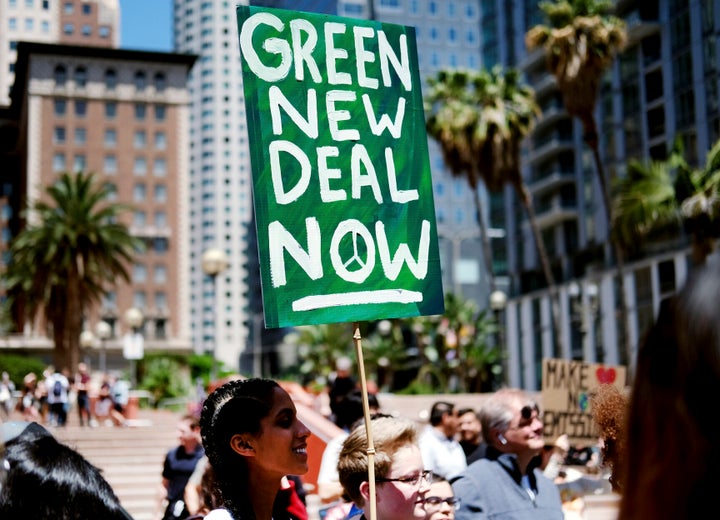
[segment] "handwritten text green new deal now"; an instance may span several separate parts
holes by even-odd
[[[365,146],[360,143],[361,132],[352,125],[351,111],[344,107],[358,104],[358,94],[353,90],[338,88],[325,91],[324,99],[319,99],[315,88],[307,88],[306,107],[296,107],[277,85],[268,88],[269,107],[273,136],[283,136],[282,112],[310,139],[321,137],[318,121],[318,103],[323,103],[327,116],[327,132],[334,143],[353,142],[349,156],[341,156],[338,146],[316,146],[314,159],[291,140],[277,138],[269,143],[272,188],[277,205],[289,205],[301,198],[311,185],[312,171],[317,172],[316,186],[322,203],[361,199],[368,192],[379,206],[384,204],[380,183],[384,178],[391,203],[405,204],[418,200],[418,190],[398,190],[393,151],[389,145],[384,148],[384,171],[379,175]],[[345,35],[349,28],[343,23],[329,21],[323,22],[324,48],[318,49],[318,28],[307,20],[298,18],[285,23],[273,14],[262,12],[249,17],[241,27],[240,48],[247,65],[258,78],[270,84],[282,81],[294,72],[294,90],[304,81],[333,86],[353,85],[353,75],[339,70],[338,64],[345,60],[354,60],[355,86],[371,90],[392,86],[394,76],[406,92],[412,91],[411,72],[406,35],[400,34],[397,53],[383,31],[361,26],[351,26],[354,49],[349,50],[335,46],[335,35]],[[405,263],[416,279],[421,280],[427,276],[431,226],[428,220],[421,221],[417,260],[406,243],[399,244],[392,256],[384,222],[374,223],[374,234],[358,219],[347,219],[338,222],[330,241],[328,253],[335,274],[347,282],[362,284],[375,268],[376,250],[386,279],[396,280]],[[323,277],[321,228],[315,216],[306,216],[307,244],[304,248],[279,220],[268,223],[270,270],[273,288],[287,284],[284,252],[288,253],[313,281]],[[348,304],[393,302],[404,303],[422,301],[422,292],[400,289],[379,290],[305,296],[293,302],[293,311],[300,311]],[[400,140],[406,111],[406,98],[399,97],[394,117],[383,112],[378,118],[368,93],[359,96],[370,131],[375,137],[387,132],[396,140]],[[366,257],[353,271],[339,253],[340,241],[349,233],[355,242],[359,237],[365,244]],[[281,169],[281,154],[288,154],[298,163],[299,176],[293,185],[285,185]],[[278,36],[262,39],[263,56],[273,55],[272,65],[264,61],[254,44],[253,32],[260,28],[267,32],[269,26]],[[350,190],[336,188],[338,182],[346,175],[350,176]],[[319,67],[318,56],[323,59],[327,80],[323,80]],[[369,68],[379,69],[380,78],[370,77]],[[367,50],[366,41],[371,41],[378,54]],[[335,165],[347,167],[344,171]]]

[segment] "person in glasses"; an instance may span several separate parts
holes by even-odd
[[[307,441],[311,431],[298,419],[296,407],[289,394],[275,380],[258,378],[232,380],[213,391],[204,402],[200,421],[202,442],[219,491],[219,497],[213,497],[224,506],[214,509],[205,516],[205,520],[297,520],[307,517],[307,512],[296,494],[287,493],[281,489],[287,475],[304,475],[308,470]]]
[[[424,506],[426,513],[426,520],[454,520],[455,516],[455,511],[460,503],[460,499],[454,495],[453,489],[449,481],[437,474],[431,474],[432,482],[430,485],[430,490],[424,499]]]
[[[57,440],[49,431],[36,422],[13,421],[0,423],[0,519],[37,519],[70,520],[82,519],[133,520],[121,505],[118,498],[99,470],[78,452]]]
[[[491,395],[480,408],[480,418],[483,432],[488,446],[485,458],[472,463],[452,482],[454,494],[462,500],[455,514],[457,520],[479,520],[491,518],[546,520],[564,520],[561,498],[557,486],[545,476],[538,466],[541,459],[539,455],[544,447],[543,426],[538,406],[527,392],[520,389],[504,388]]]
[[[415,422],[409,419],[399,417],[377,416],[370,421],[370,425],[375,453],[374,457],[376,520],[424,520],[426,516],[423,499],[430,489],[430,472],[425,470],[418,442],[418,430]],[[368,443],[366,426],[363,422],[356,426],[344,441],[338,461],[338,472],[340,481],[347,495],[359,509],[368,508],[370,501],[370,480],[368,468]],[[364,520],[370,517],[368,509],[364,514],[355,516]]]

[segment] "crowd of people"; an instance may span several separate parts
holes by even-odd
[[[327,486],[327,498],[346,505],[333,520],[400,520],[567,519],[557,481],[558,467],[570,452],[566,437],[548,445],[543,435],[542,410],[531,394],[518,388],[503,388],[486,397],[478,410],[459,410],[447,400],[434,403],[424,429],[413,419],[383,414],[379,401],[368,422],[358,410],[357,388],[342,382],[349,390],[334,403],[331,415],[342,427],[341,441],[328,456],[331,465],[328,480],[340,486]],[[612,468],[612,488],[621,495],[618,520],[694,518],[711,512],[712,491],[718,483],[715,415],[704,410],[706,399],[720,383],[720,268],[710,266],[697,272],[677,295],[663,302],[657,320],[644,337],[639,350],[635,377],[630,394],[599,392],[592,405],[603,437],[603,463]],[[214,389],[204,401],[200,414],[184,416],[178,424],[178,446],[167,452],[162,474],[163,494],[157,520],[310,520],[302,491],[302,476],[308,472],[308,427],[300,420],[293,398],[274,379],[235,379]],[[0,452],[0,518],[130,518],[98,470],[72,449],[59,442],[30,415],[27,423],[0,422],[4,451]],[[63,421],[62,398],[49,400],[47,412],[58,425]],[[57,383],[71,379],[47,374],[43,385],[50,390]],[[80,417],[89,421],[93,414],[79,408]],[[667,449],[683,440],[683,450]]]
[[[81,426],[93,427],[102,426],[127,426],[125,414],[129,398],[130,387],[128,382],[113,373],[100,374],[94,378],[90,373],[86,363],[80,362],[74,374],[66,369],[58,371],[52,365],[47,367],[39,378],[33,371],[24,376],[19,391],[11,381],[0,388],[0,405],[3,409],[0,418],[10,419],[13,411],[17,411],[25,421],[38,423],[52,427],[62,427],[67,424],[68,414],[76,411]],[[3,387],[9,388],[7,394],[2,391]],[[7,400],[1,399],[4,395],[8,396]]]

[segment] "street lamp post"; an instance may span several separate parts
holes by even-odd
[[[210,248],[203,253],[201,261],[201,266],[204,273],[211,278],[213,289],[214,306],[217,307],[217,276],[227,268],[229,263],[227,255],[222,249],[216,248]],[[216,356],[217,344],[217,335],[218,327],[217,314],[215,311],[214,316],[214,325],[215,329],[211,353],[212,357],[211,380],[215,379],[217,375],[217,360]]]
[[[99,369],[103,375],[107,370],[106,341],[110,338],[112,331],[110,324],[103,320],[101,320],[96,324],[95,335],[99,338],[101,347],[99,359]]]
[[[501,314],[505,308],[507,303],[507,295],[503,291],[495,290],[490,295],[490,307],[494,314],[497,326],[497,342],[500,349],[502,358],[503,382],[508,383],[507,364],[507,360],[508,354],[505,346],[504,331],[504,327],[501,320]]]
[[[130,361],[131,382],[133,389],[137,383],[137,370],[136,361],[143,358],[143,345],[144,341],[140,329],[144,321],[144,317],[141,310],[135,307],[127,309],[124,315],[125,322],[132,330],[131,334],[125,337],[124,344],[124,357]]]
[[[95,342],[95,337],[92,331],[88,330],[83,330],[80,335],[80,344],[83,349],[88,349],[93,347]]]

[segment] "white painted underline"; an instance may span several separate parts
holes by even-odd
[[[420,292],[401,289],[391,289],[389,290],[365,291],[357,292],[307,296],[299,299],[293,302],[292,307],[293,311],[305,311],[331,307],[364,304],[405,303],[414,303],[423,301],[423,294]]]

